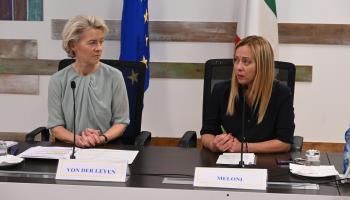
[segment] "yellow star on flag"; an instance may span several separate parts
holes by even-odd
[[[145,24],[148,20],[148,9],[146,9],[144,16],[144,22]]]
[[[147,65],[148,61],[145,57],[144,55],[142,59],[140,62],[144,63],[146,66],[147,69],[148,67],[148,63]]]
[[[136,81],[137,84],[138,80],[138,77],[139,73],[135,73],[133,69],[130,76],[128,76],[128,80],[129,78],[132,82],[132,86]]]

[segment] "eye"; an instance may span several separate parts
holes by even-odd
[[[252,60],[248,58],[242,58],[242,62],[244,66],[245,65],[246,66],[251,64],[252,62]]]
[[[95,40],[91,40],[87,42],[89,43],[87,44],[92,45],[94,45],[98,42]]]

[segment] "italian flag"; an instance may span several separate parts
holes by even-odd
[[[277,19],[276,4],[275,0],[241,0],[240,2],[241,6],[240,13],[238,17],[237,25],[237,29],[235,41],[236,44],[243,38],[250,35],[258,35],[263,37],[269,41],[271,45],[274,50],[275,58],[276,60],[278,57],[278,26]]]

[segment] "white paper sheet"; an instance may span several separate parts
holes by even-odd
[[[127,164],[132,164],[138,153],[138,151],[136,150],[123,150],[103,149],[79,149],[79,150],[76,154],[76,158],[78,159],[91,160],[125,160],[129,163]]]
[[[97,148],[86,149],[76,148],[76,154],[75,152],[76,159],[91,160],[126,160],[130,165],[134,160],[139,152],[136,150],[124,150],[102,149],[95,149]],[[32,147],[17,156],[24,158],[33,158],[54,159],[69,159],[72,152],[72,147],[51,147],[35,146],[37,147]]]
[[[312,177],[323,177],[339,175],[338,171],[335,169],[334,165],[328,165],[312,166],[300,165],[291,163],[289,166],[291,173],[303,176]]]
[[[15,156],[11,155],[7,155],[5,156],[0,156],[0,166],[8,166],[12,165],[17,164],[23,161],[23,158],[22,158]]]
[[[72,147],[51,147],[35,146],[37,147],[32,147],[28,149],[17,156],[24,158],[33,158],[52,159],[69,159],[72,152]],[[76,148],[76,151],[80,149]]]
[[[19,143],[15,141],[5,141],[7,148],[9,148]]]
[[[241,154],[239,153],[222,153],[224,154],[220,155],[216,163],[217,164],[231,164],[235,165],[239,164],[239,163],[241,159]],[[253,153],[244,153],[243,156],[243,160],[245,165],[254,165],[255,163],[255,154]]]

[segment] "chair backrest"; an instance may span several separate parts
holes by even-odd
[[[208,60],[205,64],[204,82],[203,101],[203,108],[202,121],[204,118],[205,113],[208,106],[209,100],[213,89],[215,84],[221,82],[230,80],[232,76],[233,64],[233,58],[229,59],[214,59]],[[295,74],[295,65],[291,63],[279,61],[275,61],[275,78],[285,84],[291,89],[293,98],[294,98]]]
[[[230,80],[232,76],[233,64],[233,58],[229,59],[216,59],[208,60],[205,64],[204,85],[203,98],[203,102],[202,119],[203,121],[206,114],[206,110],[209,106],[209,100],[213,89],[215,84],[221,82]],[[288,86],[291,90],[292,94],[292,98],[294,99],[295,77],[295,73],[296,69],[294,64],[286,62],[279,61],[275,61],[275,78]],[[293,139],[292,151],[301,151],[303,143],[303,137],[299,136],[294,136]]]
[[[129,103],[129,107],[130,123],[121,137],[120,140],[111,141],[111,143],[120,141],[125,144],[133,145],[136,137],[140,132],[141,128],[141,123],[143,106],[144,90],[144,83],[146,67],[145,67],[144,63],[138,62],[126,61],[102,59],[100,61],[117,69],[122,72],[127,90]],[[59,62],[58,71],[73,63],[75,59],[64,59]],[[138,80],[132,80],[134,75]]]

